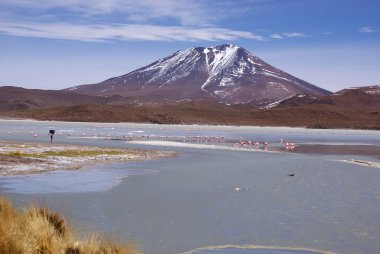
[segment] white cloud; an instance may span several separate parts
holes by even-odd
[[[359,32],[364,33],[372,33],[376,31],[371,27],[367,26],[368,27],[363,27],[359,29]]]
[[[221,0],[211,6],[209,0],[96,0],[0,0],[0,9],[6,9],[10,10],[8,15],[3,17],[6,21],[0,21],[0,32],[15,36],[65,39],[83,41],[132,40],[171,41],[207,41],[226,40],[249,39],[262,41],[267,39],[251,32],[235,30],[218,26],[216,21],[245,12],[227,0]],[[225,11],[226,7],[229,11]]]
[[[286,32],[288,33],[282,33],[283,36],[290,37],[309,37],[303,33],[295,32],[290,32],[292,33]]]
[[[161,41],[210,41],[225,40],[227,41],[241,39],[248,39],[262,41],[266,39],[265,37],[244,31],[237,31],[224,28],[214,27],[194,27],[172,26],[165,26],[145,25],[131,24],[127,25],[123,24],[105,25],[83,25],[67,23],[24,23],[0,22],[0,32],[10,35],[17,36],[48,38],[84,41],[92,41],[99,42],[111,40],[123,40],[127,41],[132,40]]]
[[[272,34],[269,36],[273,39],[283,39],[284,37],[280,34]]]
[[[299,38],[308,37],[310,36],[303,34],[305,33],[294,32],[288,33],[290,32],[285,32],[283,33],[278,33],[272,34],[271,33],[270,38],[275,39],[283,39],[287,37],[292,38]]]
[[[136,22],[147,22],[153,20],[165,20],[170,19],[175,20],[182,25],[209,25],[214,21],[222,19],[232,15],[237,15],[245,10],[232,3],[227,1],[221,0],[216,3],[211,4],[206,0],[194,0],[190,1],[186,0],[67,0],[63,1],[55,0],[1,0],[0,5],[27,9],[31,11],[42,13],[51,12],[59,10],[61,14],[64,10],[69,14],[75,14],[86,18],[113,16],[114,19],[117,16],[125,20]],[[228,8],[228,12],[224,11]]]

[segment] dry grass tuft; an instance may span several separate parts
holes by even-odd
[[[7,199],[0,198],[0,253],[3,254],[137,254],[139,253],[133,244],[120,244],[110,241],[105,241],[95,235],[83,240],[76,240],[71,229],[59,213],[54,213],[45,208],[39,208],[35,206],[31,206],[24,212],[17,211]]]
[[[53,227],[58,234],[63,237],[67,236],[67,227],[65,222],[63,218],[57,213],[54,213],[50,212],[46,207],[44,208],[39,208],[41,209],[34,208],[37,216],[41,216],[44,220],[48,221],[51,226],[53,226]]]

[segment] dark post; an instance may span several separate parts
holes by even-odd
[[[55,134],[55,130],[49,130],[50,137],[51,139],[51,144],[53,140],[53,135]]]

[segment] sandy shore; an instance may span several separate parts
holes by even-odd
[[[56,170],[75,170],[91,164],[143,160],[176,156],[175,152],[148,150],[126,149],[113,149],[89,146],[70,145],[60,144],[30,143],[12,142],[0,142],[0,176],[39,173]]]
[[[380,163],[378,162],[368,161],[355,159],[352,159],[348,160],[339,160],[342,162],[358,165],[367,167],[380,168]]]

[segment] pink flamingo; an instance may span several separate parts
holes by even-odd
[[[295,143],[286,142],[285,145],[285,149],[290,150],[294,149],[295,147]]]

